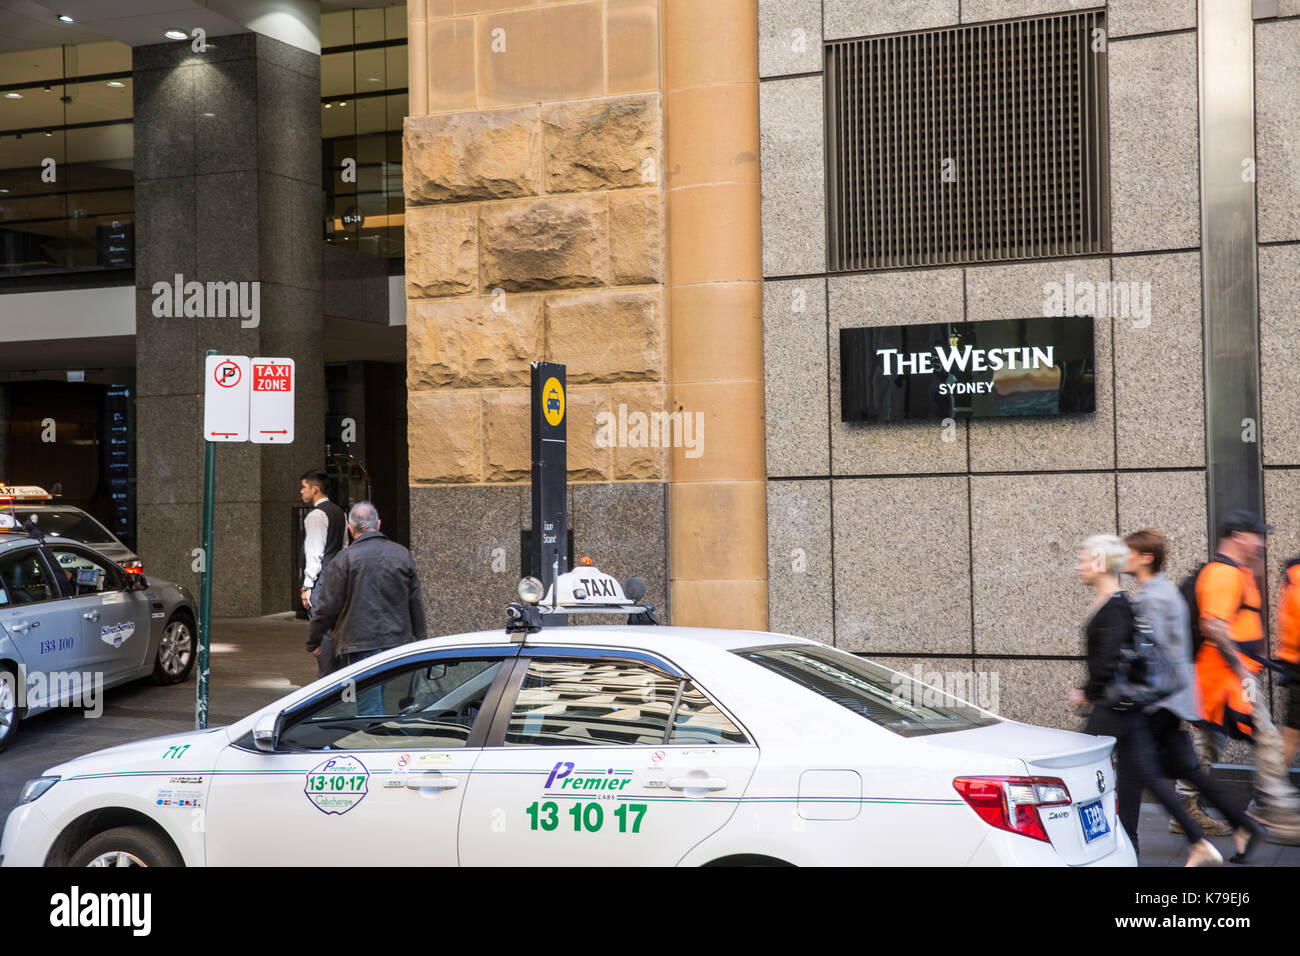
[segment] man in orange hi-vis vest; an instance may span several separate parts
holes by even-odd
[[[1283,755],[1286,766],[1290,767],[1300,749],[1300,557],[1290,561],[1284,570],[1278,600],[1278,659],[1287,667],[1288,673],[1284,679],[1288,696],[1286,718],[1283,733]]]
[[[1255,752],[1257,793],[1254,816],[1269,828],[1274,842],[1300,842],[1300,794],[1290,784],[1280,736],[1270,718],[1265,686],[1259,675],[1267,655],[1260,596],[1251,567],[1263,557],[1265,534],[1272,529],[1248,511],[1231,511],[1224,519],[1218,550],[1195,579],[1200,628],[1204,637],[1196,656],[1196,671],[1201,693],[1203,728],[1195,734],[1203,769],[1218,758],[1225,736],[1250,741]],[[1195,790],[1184,780],[1177,787],[1184,797],[1196,798]]]

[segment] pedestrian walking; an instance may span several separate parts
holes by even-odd
[[[1231,511],[1224,517],[1216,554],[1195,576],[1194,597],[1202,640],[1195,657],[1204,726],[1194,731],[1195,745],[1204,772],[1219,757],[1227,738],[1246,740],[1253,746],[1256,768],[1256,798],[1253,816],[1268,828],[1272,841],[1289,843],[1300,842],[1300,796],[1289,782],[1280,736],[1271,719],[1260,675],[1267,652],[1261,609],[1261,598],[1252,568],[1263,558],[1266,534],[1273,529],[1250,511]],[[1193,799],[1198,795],[1194,781],[1181,778],[1177,787],[1184,798]]]
[[[1193,820],[1167,780],[1159,772],[1150,732],[1149,719],[1140,707],[1125,701],[1121,686],[1129,677],[1125,654],[1135,649],[1135,621],[1129,602],[1120,585],[1119,575],[1128,558],[1128,547],[1115,535],[1095,535],[1082,542],[1075,568],[1079,581],[1093,589],[1094,596],[1085,625],[1088,673],[1086,686],[1071,691],[1070,702],[1080,714],[1091,706],[1084,732],[1115,737],[1119,819],[1135,849],[1139,853],[1138,825],[1142,793],[1147,788],[1183,824],[1190,849],[1186,866],[1218,865],[1224,862],[1221,855]]]
[[[381,534],[379,514],[372,503],[363,500],[352,507],[346,523],[353,542],[326,567],[316,611],[311,620],[307,645],[313,653],[319,653],[325,631],[333,629],[333,654],[342,668],[386,649],[426,637],[425,613],[417,573],[409,550]],[[382,712],[377,686],[357,694],[357,713],[367,715]]]
[[[1285,725],[1282,731],[1284,765],[1289,768],[1300,750],[1300,558],[1292,558],[1284,569],[1278,599],[1278,662],[1284,669],[1281,680],[1287,691],[1287,707]]]
[[[1129,550],[1126,570],[1136,578],[1139,588],[1134,608],[1136,615],[1147,623],[1152,643],[1159,649],[1163,661],[1174,675],[1169,692],[1146,709],[1158,765],[1169,780],[1188,779],[1203,798],[1227,817],[1227,822],[1216,820],[1205,813],[1194,799],[1185,801],[1186,810],[1206,835],[1233,835],[1237,852],[1229,862],[1247,863],[1266,831],[1246,815],[1244,806],[1233,800],[1225,787],[1199,766],[1199,759],[1182,722],[1196,723],[1201,719],[1199,693],[1192,661],[1189,607],[1176,587],[1162,572],[1166,557],[1166,539],[1157,529],[1143,529],[1124,537]],[[1182,823],[1171,817],[1170,832],[1185,833]]]
[[[304,518],[304,575],[300,591],[300,599],[304,607],[314,616],[324,569],[346,544],[346,518],[342,508],[331,501],[326,494],[329,479],[324,471],[315,470],[304,473],[300,478],[300,500],[313,508]],[[327,629],[321,636],[321,652],[317,655],[318,679],[327,675],[334,666],[331,634]]]

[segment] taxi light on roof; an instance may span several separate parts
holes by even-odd
[[[592,560],[587,556],[583,556],[580,560],[579,564],[584,567],[588,567],[592,566]]]
[[[39,486],[24,486],[0,484],[0,501],[10,502],[16,500],[49,500],[53,497],[43,488]]]
[[[525,603],[535,605],[541,600],[544,592],[542,582],[534,576],[527,576],[520,580],[518,591],[520,597]]]

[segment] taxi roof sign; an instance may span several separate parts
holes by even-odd
[[[627,598],[627,589],[644,595],[644,582],[637,578],[629,578],[627,584],[636,588],[623,586],[613,577],[588,564],[557,576],[556,583],[537,603],[531,603],[532,599],[510,603],[507,608],[507,633],[529,633],[542,629],[544,616],[578,614],[627,614],[629,624],[658,624],[653,604]],[[525,577],[524,583],[531,582],[540,593],[539,581]]]
[[[6,485],[0,482],[0,500],[8,499],[17,500],[52,500],[53,496],[42,487],[33,485]]]

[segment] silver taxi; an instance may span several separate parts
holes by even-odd
[[[0,530],[0,751],[12,742],[22,719],[59,706],[99,707],[103,689],[148,676],[161,685],[184,681],[193,667],[197,618],[194,597],[182,586],[160,581],[149,582],[142,573],[128,571],[96,549],[63,537],[45,536],[31,527],[14,527],[12,521]]]

